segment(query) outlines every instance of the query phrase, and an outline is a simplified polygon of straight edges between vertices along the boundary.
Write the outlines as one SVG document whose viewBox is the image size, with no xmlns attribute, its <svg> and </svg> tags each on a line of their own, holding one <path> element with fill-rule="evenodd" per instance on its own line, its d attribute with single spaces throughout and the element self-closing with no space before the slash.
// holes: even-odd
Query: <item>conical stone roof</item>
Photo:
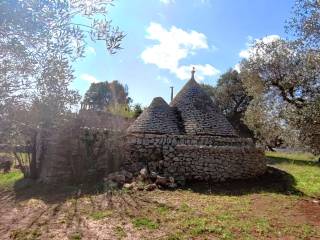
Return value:
<svg viewBox="0 0 320 240">
<path fill-rule="evenodd" d="M 141 133 L 162 134 L 180 134 L 179 125 L 177 115 L 174 109 L 169 106 L 162 97 L 158 97 L 153 99 L 153 100 L 149 107 L 143 111 L 143 112 L 127 130 L 128 133 Z"/>
<path fill-rule="evenodd" d="M 176 96 L 173 100 L 170 105 L 178 110 L 178 112 L 181 116 L 182 122 L 183 127 L 186 134 L 203 135 L 230 136 L 236 136 L 235 132 L 232 126 L 207 94 L 198 83 L 194 80 L 194 71 L 193 69 L 191 78 L 188 82 Z"/>
</svg>

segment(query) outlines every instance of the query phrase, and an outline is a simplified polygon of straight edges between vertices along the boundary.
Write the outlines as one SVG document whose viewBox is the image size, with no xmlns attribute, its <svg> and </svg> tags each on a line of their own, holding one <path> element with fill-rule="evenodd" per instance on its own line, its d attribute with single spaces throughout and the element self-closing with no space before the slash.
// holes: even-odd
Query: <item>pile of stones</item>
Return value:
<svg viewBox="0 0 320 240">
<path fill-rule="evenodd" d="M 165 177 L 155 172 L 148 171 L 147 168 L 142 168 L 137 176 L 133 176 L 133 174 L 129 172 L 124 170 L 108 174 L 104 179 L 104 183 L 105 189 L 121 189 L 121 188 L 129 190 L 137 191 L 152 191 L 156 189 L 174 189 L 178 187 L 184 185 L 184 179 L 180 179 L 177 181 L 172 177 Z"/>
</svg>

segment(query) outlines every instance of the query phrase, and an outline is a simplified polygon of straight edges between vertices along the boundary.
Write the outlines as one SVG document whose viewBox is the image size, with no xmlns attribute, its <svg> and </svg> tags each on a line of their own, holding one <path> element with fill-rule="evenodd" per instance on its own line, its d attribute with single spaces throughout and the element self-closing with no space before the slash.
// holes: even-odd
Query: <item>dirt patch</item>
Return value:
<svg viewBox="0 0 320 240">
<path fill-rule="evenodd" d="M 87 193 L 78 189 L 73 189 L 69 191 L 35 186 L 27 191 L 0 191 L 0 233 L 1 239 L 31 240 L 44 239 L 72 240 L 87 239 L 111 240 L 124 239 L 158 239 L 162 240 L 175 239 L 295 239 L 317 239 L 320 232 L 319 213 L 320 215 L 319 205 L 312 202 L 313 199 L 291 195 L 286 195 L 274 193 L 260 193 L 237 195 L 194 191 L 192 189 L 169 191 L 158 190 L 150 192 L 144 191 L 131 192 L 123 191 L 114 191 L 101 194 Z"/>
<path fill-rule="evenodd" d="M 320 226 L 320 200 L 318 199 L 306 199 L 299 201 L 296 208 L 307 220 L 315 225 Z"/>
</svg>

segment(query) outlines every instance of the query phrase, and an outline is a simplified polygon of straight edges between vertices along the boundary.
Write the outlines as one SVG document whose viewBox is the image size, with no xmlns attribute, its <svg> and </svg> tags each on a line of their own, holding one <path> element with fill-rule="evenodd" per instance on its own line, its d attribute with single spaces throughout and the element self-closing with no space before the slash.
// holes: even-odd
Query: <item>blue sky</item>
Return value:
<svg viewBox="0 0 320 240">
<path fill-rule="evenodd" d="M 242 57 L 247 57 L 250 52 L 250 47 L 248 43 L 254 39 L 262 39 L 267 42 L 280 37 L 287 37 L 284 28 L 285 20 L 289 18 L 294 1 L 290 0 L 115 0 L 115 6 L 111 7 L 109 13 L 114 25 L 118 25 L 127 35 L 122 44 L 123 49 L 115 55 L 109 55 L 102 42 L 88 42 L 86 57 L 78 60 L 74 64 L 76 78 L 72 87 L 78 89 L 82 95 L 86 92 L 92 82 L 118 80 L 129 87 L 129 93 L 135 103 L 140 103 L 144 106 L 148 105 L 154 97 L 162 96 L 169 103 L 170 97 L 170 86 L 174 86 L 174 92 L 177 93 L 190 77 L 191 66 L 196 66 L 196 77 L 198 81 L 214 85 L 220 74 L 233 67 L 240 61 Z"/>
</svg>

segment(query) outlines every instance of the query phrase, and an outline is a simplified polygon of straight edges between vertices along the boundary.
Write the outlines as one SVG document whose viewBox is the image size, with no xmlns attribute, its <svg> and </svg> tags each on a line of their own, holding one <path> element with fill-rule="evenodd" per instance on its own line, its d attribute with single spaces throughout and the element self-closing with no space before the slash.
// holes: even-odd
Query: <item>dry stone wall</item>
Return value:
<svg viewBox="0 0 320 240">
<path fill-rule="evenodd" d="M 138 172 L 142 167 L 147 166 L 149 170 L 162 174 L 167 177 L 172 176 L 179 180 L 184 178 L 187 179 L 223 181 L 229 179 L 244 179 L 263 174 L 266 169 L 266 165 L 262 149 L 257 149 L 251 139 L 213 136 L 171 135 L 137 134 L 127 135 L 128 151 L 130 161 L 126 162 L 124 167 L 133 172 Z"/>
<path fill-rule="evenodd" d="M 75 134 L 68 133 L 64 130 L 53 131 L 40 142 L 37 144 L 44 142 L 43 152 L 39 154 L 42 158 L 39 165 L 40 171 L 39 179 L 43 182 L 48 183 L 60 183 L 69 182 L 73 183 L 88 182 L 108 173 L 119 170 L 125 156 L 122 151 L 124 143 L 122 133 L 105 129 L 82 128 L 77 130 Z"/>
</svg>

